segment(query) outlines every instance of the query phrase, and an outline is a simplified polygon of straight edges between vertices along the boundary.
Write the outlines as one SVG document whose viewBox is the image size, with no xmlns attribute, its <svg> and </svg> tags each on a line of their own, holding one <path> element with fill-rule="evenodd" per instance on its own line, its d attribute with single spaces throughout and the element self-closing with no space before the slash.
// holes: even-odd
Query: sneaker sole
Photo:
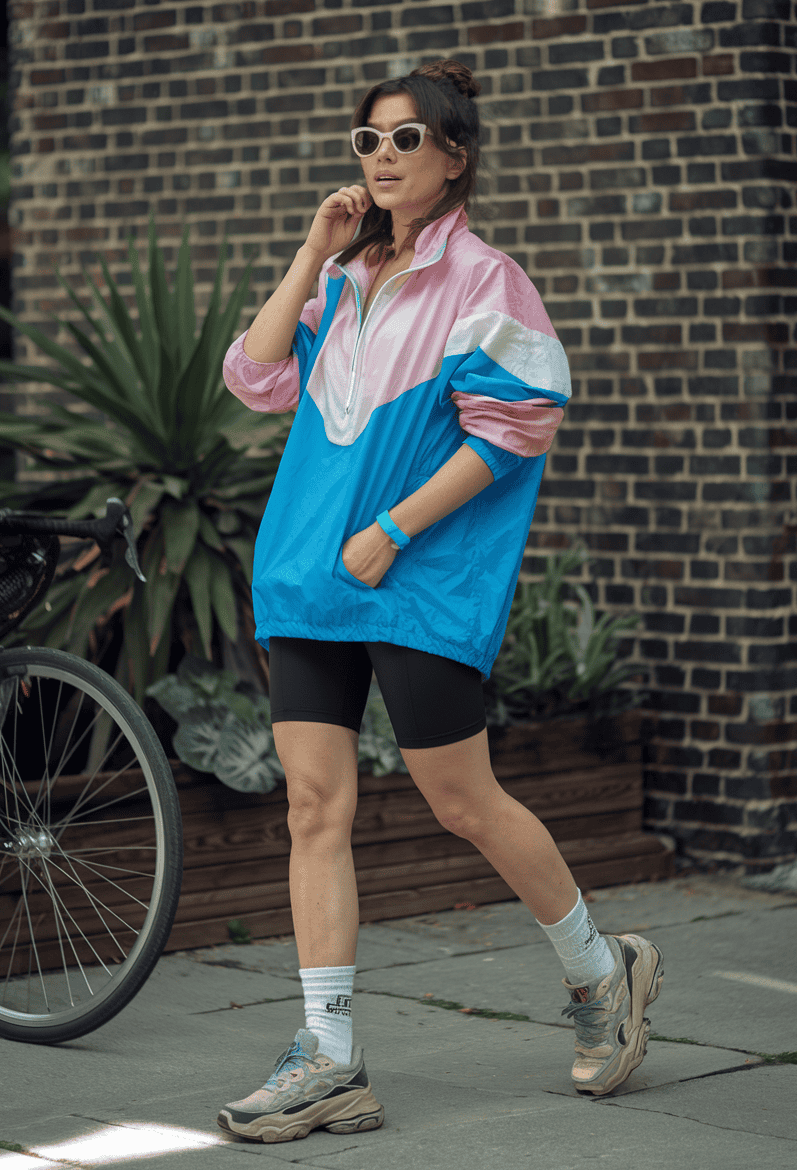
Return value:
<svg viewBox="0 0 797 1170">
<path fill-rule="evenodd" d="M 651 1020 L 644 1016 L 635 1028 L 632 1020 L 628 1043 L 624 1046 L 617 1064 L 607 1075 L 605 1079 L 588 1086 L 574 1081 L 574 1085 L 581 1096 L 594 1097 L 607 1095 L 619 1087 L 642 1062 L 647 1050 L 647 1044 L 651 1028 Z M 660 992 L 664 976 L 664 968 L 662 952 L 655 944 L 648 943 L 650 949 L 646 957 L 651 970 L 647 973 L 641 972 L 637 978 L 639 983 L 647 977 L 650 981 L 648 991 L 641 1011 L 656 1000 Z"/>
<path fill-rule="evenodd" d="M 239 1138 L 267 1143 L 281 1142 L 305 1138 L 313 1129 L 322 1128 L 334 1133 L 349 1134 L 380 1128 L 384 1121 L 384 1108 L 376 1100 L 370 1088 L 354 1099 L 348 1094 L 344 1106 L 339 1096 L 318 1102 L 308 1107 L 299 1121 L 296 1116 L 283 1113 L 259 1115 L 247 1124 L 233 1121 L 229 1111 L 222 1109 L 216 1121 L 221 1129 Z"/>
</svg>

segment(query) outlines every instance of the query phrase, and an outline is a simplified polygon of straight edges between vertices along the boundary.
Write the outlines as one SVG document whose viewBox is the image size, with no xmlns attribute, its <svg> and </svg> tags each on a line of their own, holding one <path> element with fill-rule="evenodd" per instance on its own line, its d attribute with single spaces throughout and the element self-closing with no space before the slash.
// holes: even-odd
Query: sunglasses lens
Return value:
<svg viewBox="0 0 797 1170">
<path fill-rule="evenodd" d="M 365 156 L 372 154 L 378 148 L 379 142 L 379 138 L 374 132 L 367 131 L 359 131 L 355 136 L 355 148 L 358 154 Z"/>
<path fill-rule="evenodd" d="M 394 135 L 394 140 L 398 150 L 404 153 L 408 153 L 413 152 L 418 149 L 421 139 L 420 131 L 412 127 L 405 127 L 399 129 Z"/>
<path fill-rule="evenodd" d="M 411 153 L 419 148 L 421 141 L 421 132 L 412 127 L 402 127 L 394 133 L 394 139 L 398 150 L 402 153 Z M 380 140 L 377 134 L 368 130 L 361 130 L 355 136 L 355 149 L 360 156 L 367 156 L 374 153 L 379 147 Z"/>
</svg>

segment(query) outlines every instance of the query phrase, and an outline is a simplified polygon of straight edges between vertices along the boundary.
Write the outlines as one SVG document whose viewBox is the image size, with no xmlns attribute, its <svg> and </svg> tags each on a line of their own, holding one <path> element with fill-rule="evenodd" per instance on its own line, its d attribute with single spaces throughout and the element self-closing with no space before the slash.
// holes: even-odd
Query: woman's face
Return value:
<svg viewBox="0 0 797 1170">
<path fill-rule="evenodd" d="M 461 161 L 454 160 L 436 147 L 427 131 L 420 149 L 408 155 L 396 150 L 389 138 L 384 138 L 375 153 L 360 160 L 369 192 L 377 206 L 392 211 L 395 222 L 406 225 L 413 219 L 425 215 L 438 200 L 447 180 L 457 179 L 466 164 L 466 153 L 463 147 Z M 400 93 L 393 95 L 380 95 L 373 104 L 366 124 L 381 131 L 388 131 L 408 122 L 421 122 L 409 93 Z M 399 176 L 399 181 L 385 187 L 375 180 L 383 170 Z"/>
</svg>

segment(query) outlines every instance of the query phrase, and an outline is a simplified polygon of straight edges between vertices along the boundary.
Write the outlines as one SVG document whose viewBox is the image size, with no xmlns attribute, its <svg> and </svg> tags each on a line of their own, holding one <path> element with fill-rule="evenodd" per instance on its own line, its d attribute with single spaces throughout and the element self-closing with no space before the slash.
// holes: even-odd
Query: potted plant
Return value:
<svg viewBox="0 0 797 1170">
<path fill-rule="evenodd" d="M 48 398 L 45 412 L 0 414 L 2 438 L 29 459 L 26 481 L 0 484 L 5 507 L 62 512 L 75 519 L 103 513 L 107 497 L 120 496 L 130 507 L 138 537 L 138 553 L 147 581 L 132 584 L 120 548 L 108 568 L 101 567 L 96 546 L 72 546 L 72 563 L 61 570 L 44 605 L 35 610 L 14 635 L 18 641 L 69 649 L 104 666 L 142 702 L 148 685 L 165 674 L 186 650 L 222 666 L 231 666 L 264 689 L 266 680 L 265 655 L 254 641 L 250 593 L 254 539 L 292 420 L 292 415 L 254 415 L 225 388 L 221 373 L 223 357 L 234 337 L 250 281 L 248 266 L 222 309 L 221 296 L 226 248 L 223 244 L 209 301 L 198 329 L 186 226 L 170 290 L 152 219 L 149 229 L 147 278 L 142 275 L 133 238 L 129 241 L 131 308 L 100 256 L 107 294 L 84 268 L 87 296 L 79 294 L 57 273 L 81 323 L 62 321 L 74 344 L 70 350 L 0 306 L 0 317 L 30 339 L 51 360 L 48 366 L 0 360 L 0 373 L 9 383 L 46 383 L 67 394 L 66 404 Z M 23 393 L 25 385 L 10 385 L 7 391 Z"/>
</svg>

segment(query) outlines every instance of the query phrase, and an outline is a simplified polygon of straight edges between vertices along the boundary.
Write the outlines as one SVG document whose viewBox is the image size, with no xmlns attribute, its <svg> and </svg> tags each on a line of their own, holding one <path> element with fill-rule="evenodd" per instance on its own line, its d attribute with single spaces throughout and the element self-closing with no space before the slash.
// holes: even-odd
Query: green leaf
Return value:
<svg viewBox="0 0 797 1170">
<path fill-rule="evenodd" d="M 132 583 L 132 574 L 129 568 L 124 562 L 122 552 L 115 550 L 115 562 L 108 571 L 101 576 L 91 588 L 86 587 L 82 589 L 76 601 L 70 621 L 68 634 L 71 651 L 81 657 L 85 657 L 90 633 L 101 617 L 105 615 L 111 606 L 126 594 Z"/>
<path fill-rule="evenodd" d="M 172 612 L 182 578 L 179 572 L 159 571 L 153 574 L 152 579 L 148 578 L 148 588 L 146 592 L 148 611 L 149 653 L 152 658 L 158 650 L 164 632 Z"/>
<path fill-rule="evenodd" d="M 258 721 L 246 724 L 229 711 L 220 732 L 214 770 L 219 779 L 226 785 L 238 791 L 264 793 L 271 791 L 276 787 L 273 764 L 268 757 L 274 741 L 267 725 Z"/>
<path fill-rule="evenodd" d="M 179 728 L 173 739 L 174 748 L 181 760 L 191 767 L 204 772 L 213 772 L 220 744 L 221 731 L 227 716 L 224 707 L 219 704 L 207 704 L 203 706 L 196 706 L 181 717 Z"/>
<path fill-rule="evenodd" d="M 182 572 L 194 548 L 202 519 L 198 505 L 194 500 L 175 501 L 167 498 L 161 510 L 161 522 L 163 527 L 167 568 L 174 573 Z"/>
<path fill-rule="evenodd" d="M 236 642 L 238 636 L 237 605 L 231 572 L 225 561 L 217 557 L 213 557 L 213 567 L 210 578 L 211 603 L 217 620 L 223 632 L 231 642 Z"/>
<path fill-rule="evenodd" d="M 176 675 L 171 674 L 163 677 L 146 689 L 146 695 L 154 698 L 172 718 L 178 721 L 193 708 L 197 705 L 197 697 L 194 689 L 186 683 L 180 681 Z"/>
<path fill-rule="evenodd" d="M 193 277 L 190 264 L 190 254 L 188 244 L 189 225 L 185 224 L 184 228 L 175 278 L 175 295 L 174 302 L 180 337 L 179 347 L 181 358 L 185 362 L 187 355 L 193 350 L 195 335 L 195 318 Z"/>
<path fill-rule="evenodd" d="M 206 544 L 217 552 L 224 552 L 224 543 L 217 528 L 208 516 L 203 512 L 201 512 L 199 522 L 199 535 Z"/>
<path fill-rule="evenodd" d="M 253 571 L 254 541 L 243 538 L 235 537 L 226 539 L 226 544 L 236 556 L 245 576 L 248 585 L 251 589 L 253 582 Z"/>
<path fill-rule="evenodd" d="M 210 588 L 211 562 L 209 553 L 201 543 L 196 542 L 191 557 L 185 568 L 185 578 L 190 592 L 193 610 L 206 658 L 210 660 L 212 656 L 211 647 L 211 636 L 212 632 Z"/>
<path fill-rule="evenodd" d="M 139 326 L 141 330 L 141 345 L 139 351 L 144 366 L 140 370 L 143 386 L 151 395 L 159 380 L 159 346 L 157 336 L 157 326 L 153 315 L 151 303 L 145 288 L 133 235 L 128 238 L 128 250 L 138 310 Z"/>
<path fill-rule="evenodd" d="M 130 511 L 135 531 L 140 532 L 151 514 L 154 513 L 164 494 L 164 487 L 156 482 L 140 480 L 131 493 L 124 499 Z"/>
</svg>

